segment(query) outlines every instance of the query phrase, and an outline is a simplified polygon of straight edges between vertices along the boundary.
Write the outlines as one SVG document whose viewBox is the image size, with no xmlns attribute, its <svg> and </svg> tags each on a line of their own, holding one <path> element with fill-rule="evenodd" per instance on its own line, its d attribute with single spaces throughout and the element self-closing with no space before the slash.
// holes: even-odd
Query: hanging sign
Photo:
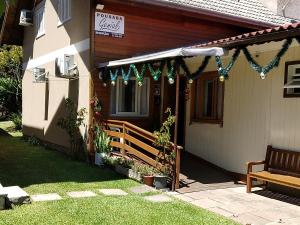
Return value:
<svg viewBox="0 0 300 225">
<path fill-rule="evenodd" d="M 96 34 L 101 35 L 116 37 L 121 38 L 124 36 L 124 28 L 125 20 L 124 16 L 122 16 L 110 14 L 100 12 L 96 12 L 95 17 L 95 30 Z"/>
</svg>

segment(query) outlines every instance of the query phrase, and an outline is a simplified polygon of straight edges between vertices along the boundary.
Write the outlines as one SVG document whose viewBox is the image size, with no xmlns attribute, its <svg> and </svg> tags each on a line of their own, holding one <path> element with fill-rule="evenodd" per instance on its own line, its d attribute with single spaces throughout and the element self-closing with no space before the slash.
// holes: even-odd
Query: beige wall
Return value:
<svg viewBox="0 0 300 225">
<path fill-rule="evenodd" d="M 57 4 L 57 0 L 45 0 L 45 35 L 37 39 L 35 37 L 35 26 L 25 28 L 24 49 L 24 61 L 23 96 L 23 123 L 25 135 L 34 135 L 45 140 L 59 145 L 68 146 L 68 137 L 64 131 L 57 127 L 57 120 L 64 114 L 64 98 L 71 97 L 78 102 L 78 108 L 82 107 L 89 108 L 90 58 L 89 42 L 90 32 L 90 8 L 89 1 L 85 1 L 84 5 L 82 0 L 71 0 L 72 6 L 71 11 L 72 19 L 58 27 Z M 75 62 L 78 66 L 79 72 L 79 79 L 71 81 L 67 79 L 61 78 L 55 76 L 55 58 L 62 54 L 75 54 Z M 35 67 L 44 67 L 49 74 L 49 78 L 48 83 L 33 83 L 32 68 Z M 46 96 L 47 84 L 49 91 L 48 114 L 48 120 L 45 116 L 45 112 L 47 108 Z M 82 127 L 82 133 L 84 134 L 86 128 Z M 88 124 L 88 117 L 84 123 Z"/>
<path fill-rule="evenodd" d="M 245 173 L 245 163 L 248 161 L 264 159 L 267 145 L 272 144 L 273 146 L 296 150 L 300 151 L 300 98 L 283 98 L 284 72 L 284 65 L 286 61 L 290 61 L 299 60 L 300 51 L 300 47 L 291 47 L 283 58 L 279 67 L 271 71 L 265 80 L 261 80 L 258 74 L 253 71 L 242 53 L 238 60 L 230 73 L 230 77 L 225 84 L 224 121 L 224 126 L 208 124 L 196 123 L 189 124 L 190 120 L 190 101 L 187 105 L 186 140 L 186 150 L 204 159 L 232 172 Z M 274 57 L 278 50 L 269 52 L 259 53 L 256 59 L 261 65 L 265 65 Z M 257 47 L 254 52 L 270 48 L 271 44 Z M 212 60 L 208 70 L 215 70 L 216 68 L 214 59 Z M 201 60 L 197 59 L 191 65 L 198 65 Z M 294 46 L 298 46 L 294 42 Z M 275 46 L 280 46 L 280 43 Z"/>
</svg>

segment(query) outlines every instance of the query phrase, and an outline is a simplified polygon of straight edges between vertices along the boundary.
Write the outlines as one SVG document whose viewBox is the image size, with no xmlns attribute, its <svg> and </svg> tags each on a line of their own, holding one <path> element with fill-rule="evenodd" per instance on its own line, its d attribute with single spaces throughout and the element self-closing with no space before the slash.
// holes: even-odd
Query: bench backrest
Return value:
<svg viewBox="0 0 300 225">
<path fill-rule="evenodd" d="M 266 162 L 265 166 L 265 170 L 276 173 L 294 176 L 300 177 L 300 152 L 293 151 L 280 149 L 273 148 L 272 146 L 268 146 L 266 156 L 265 162 Z"/>
</svg>

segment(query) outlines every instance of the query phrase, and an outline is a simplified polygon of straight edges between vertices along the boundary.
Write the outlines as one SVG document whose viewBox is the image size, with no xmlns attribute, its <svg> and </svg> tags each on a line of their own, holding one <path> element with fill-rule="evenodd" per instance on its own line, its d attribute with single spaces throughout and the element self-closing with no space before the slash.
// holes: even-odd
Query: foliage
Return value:
<svg viewBox="0 0 300 225">
<path fill-rule="evenodd" d="M 98 98 L 97 96 L 94 96 L 92 100 L 91 99 L 91 104 L 93 107 L 94 112 L 101 112 L 102 108 L 102 104 Z"/>
<path fill-rule="evenodd" d="M 22 69 L 22 48 L 18 46 L 10 46 L 4 45 L 0 50 L 0 108 L 8 113 L 20 113 L 22 104 L 22 74 L 23 76 Z"/>
<path fill-rule="evenodd" d="M 28 137 L 26 141 L 30 144 L 36 146 L 41 145 L 41 143 L 39 139 L 38 138 L 34 136 L 29 136 L 31 137 Z"/>
<path fill-rule="evenodd" d="M 15 4 L 16 0 L 0 0 L 0 14 L 2 14 L 6 11 L 5 10 L 7 3 L 10 4 Z"/>
<path fill-rule="evenodd" d="M 57 125 L 61 128 L 65 130 L 68 134 L 70 138 L 70 143 L 71 149 L 70 147 L 71 152 L 70 152 L 72 157 L 76 159 L 82 159 L 83 147 L 83 140 L 82 136 L 80 132 L 80 126 L 84 125 L 84 121 L 86 113 L 86 108 L 81 108 L 78 112 L 77 110 L 77 106 L 71 99 L 67 98 L 65 101 L 66 109 L 66 115 L 64 118 L 60 118 L 58 121 Z"/>
<path fill-rule="evenodd" d="M 17 113 L 12 113 L 10 117 L 11 121 L 14 123 L 16 131 L 17 130 L 22 130 L 22 118 L 21 114 Z"/>
<path fill-rule="evenodd" d="M 159 173 L 154 167 L 144 164 L 137 162 L 135 162 L 132 167 L 132 170 L 136 172 L 141 174 L 141 176 L 153 176 L 157 174 L 158 173 Z"/>
<path fill-rule="evenodd" d="M 169 115 L 168 116 L 166 120 L 166 121 L 163 122 L 162 126 L 159 131 L 154 131 L 155 140 L 154 145 L 158 147 L 160 147 L 160 154 L 157 158 L 157 161 L 161 163 L 162 165 L 162 172 L 167 175 L 171 174 L 172 166 L 171 168 L 171 163 L 174 158 L 174 154 L 173 152 L 168 154 L 167 151 L 171 146 L 171 134 L 170 130 L 172 126 L 175 122 L 175 116 L 173 116 L 170 108 L 166 108 L 168 109 L 164 112 Z"/>
<path fill-rule="evenodd" d="M 119 157 L 118 161 L 117 162 L 118 164 L 126 168 L 132 168 L 134 164 L 134 161 L 133 160 L 129 158 Z"/>
<path fill-rule="evenodd" d="M 116 156 L 108 156 L 104 158 L 104 162 L 107 166 L 112 167 L 112 168 L 116 166 L 119 162 L 120 157 Z"/>
<path fill-rule="evenodd" d="M 109 153 L 111 152 L 111 148 L 110 144 L 111 140 L 110 138 L 105 131 L 104 131 L 102 126 L 97 125 L 96 124 L 94 133 L 95 135 L 94 141 L 95 151 L 98 153 Z"/>
</svg>

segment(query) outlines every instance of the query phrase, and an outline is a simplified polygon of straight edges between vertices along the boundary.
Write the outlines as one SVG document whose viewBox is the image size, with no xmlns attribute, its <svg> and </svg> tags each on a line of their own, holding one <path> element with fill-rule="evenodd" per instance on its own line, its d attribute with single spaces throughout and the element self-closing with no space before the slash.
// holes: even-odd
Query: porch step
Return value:
<svg viewBox="0 0 300 225">
<path fill-rule="evenodd" d="M 4 187 L 3 190 L 4 194 L 6 194 L 7 204 L 10 207 L 16 205 L 27 204 L 31 203 L 30 196 L 22 189 L 18 186 L 12 186 L 10 187 Z"/>
<path fill-rule="evenodd" d="M 5 200 L 7 196 L 7 195 L 4 191 L 3 187 L 0 183 L 0 210 L 6 209 L 5 208 Z"/>
</svg>

